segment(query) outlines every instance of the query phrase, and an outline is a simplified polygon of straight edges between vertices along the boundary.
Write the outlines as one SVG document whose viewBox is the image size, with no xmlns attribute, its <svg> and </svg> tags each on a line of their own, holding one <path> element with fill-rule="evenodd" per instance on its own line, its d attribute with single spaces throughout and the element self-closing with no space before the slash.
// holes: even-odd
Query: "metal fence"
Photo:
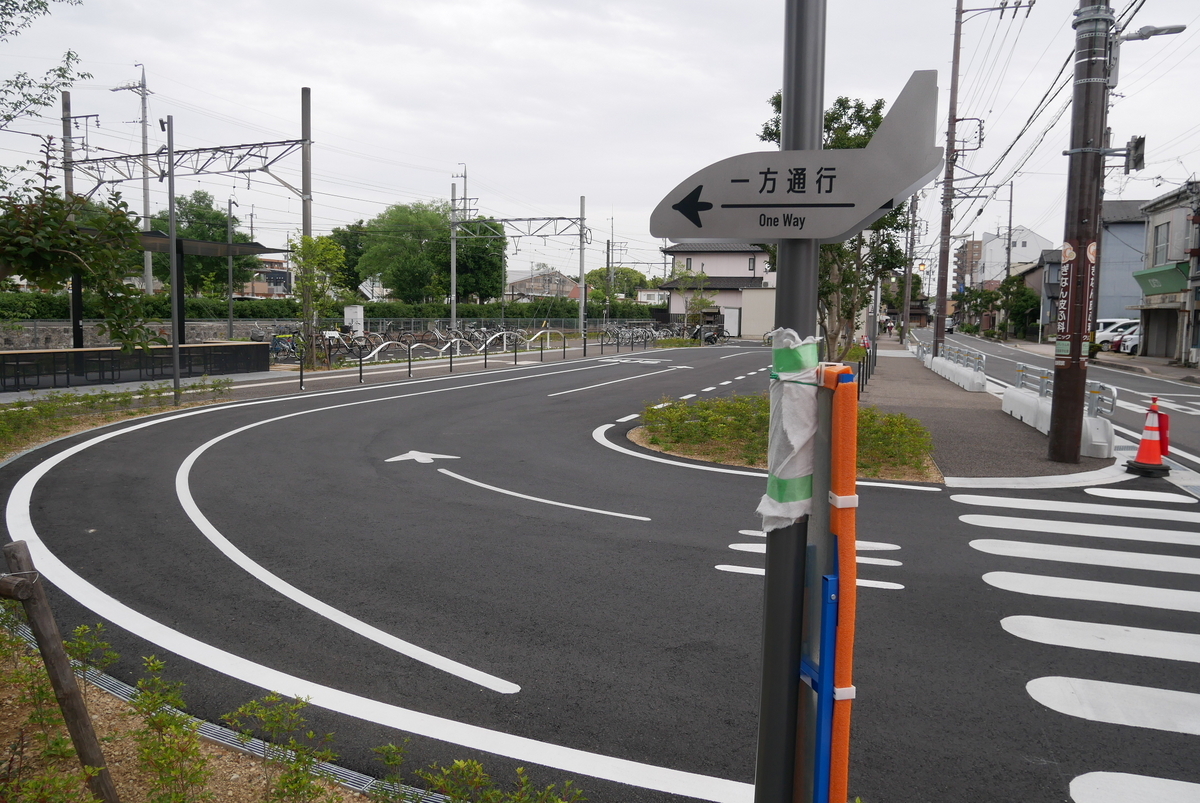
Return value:
<svg viewBox="0 0 1200 803">
<path fill-rule="evenodd" d="M 1087 380 L 1085 387 L 1085 415 L 1091 417 L 1102 415 L 1112 415 L 1115 411 L 1119 391 L 1114 387 L 1097 381 Z M 1037 392 L 1038 397 L 1052 397 L 1054 388 L 1053 371 L 1050 369 L 1018 363 L 1016 367 L 1017 375 L 1016 388 L 1027 389 Z"/>
</svg>

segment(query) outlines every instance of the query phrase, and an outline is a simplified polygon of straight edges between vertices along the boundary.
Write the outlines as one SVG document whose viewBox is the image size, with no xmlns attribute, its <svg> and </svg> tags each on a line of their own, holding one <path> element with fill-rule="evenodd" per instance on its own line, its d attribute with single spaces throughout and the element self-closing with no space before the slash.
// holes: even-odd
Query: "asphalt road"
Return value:
<svg viewBox="0 0 1200 803">
<path fill-rule="evenodd" d="M 213 720 L 269 688 L 312 697 L 315 729 L 335 732 L 342 764 L 373 772 L 370 747 L 411 736 L 410 766 L 474 756 L 501 777 L 524 765 L 540 785 L 573 777 L 593 801 L 749 800 L 754 765 L 763 559 L 754 508 L 763 489 L 762 475 L 652 459 L 622 438 L 644 404 L 661 398 L 765 390 L 769 356 L 763 348 L 673 350 L 242 402 L 137 420 L 55 442 L 0 467 L 8 534 L 31 541 L 64 625 L 106 619 L 123 658 L 112 674 L 134 683 L 142 655 L 165 654 L 194 714 Z M 985 503 L 932 486 L 863 485 L 859 491 L 860 589 L 851 792 L 866 800 L 1060 801 L 1103 771 L 1195 783 L 1197 623 L 1196 521 L 1155 521 L 1150 536 L 1036 533 L 1068 525 L 996 523 L 995 517 L 1134 525 L 1182 502 L 1091 498 L 1083 490 L 978 492 L 1001 500 Z M 1136 629 L 1107 641 L 1138 644 L 1133 655 L 1069 644 L 1065 627 L 1011 617 L 1082 621 Z M 1156 704 L 1130 703 L 1114 685 L 1163 689 Z M 1151 722 L 1097 721 L 1095 713 L 1148 710 Z M 1107 803 L 1141 797 L 1074 797 L 1076 803 Z M 1164 483 L 1138 479 L 1118 487 L 1160 489 Z M 1107 509 L 1061 508 L 1063 502 L 1101 502 Z M 1060 710 L 1091 693 L 1086 710 Z"/>
</svg>

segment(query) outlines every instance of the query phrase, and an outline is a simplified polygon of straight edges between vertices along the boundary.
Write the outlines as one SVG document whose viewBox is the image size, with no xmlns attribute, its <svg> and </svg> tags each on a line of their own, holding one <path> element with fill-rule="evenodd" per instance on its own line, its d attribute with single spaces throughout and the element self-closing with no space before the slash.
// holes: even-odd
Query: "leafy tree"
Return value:
<svg viewBox="0 0 1200 803">
<path fill-rule="evenodd" d="M 363 280 L 358 271 L 358 263 L 365 250 L 367 238 L 366 225 L 362 219 L 343 228 L 335 227 L 329 235 L 333 240 L 343 247 L 345 254 L 345 263 L 344 267 L 333 280 L 336 287 L 349 294 L 359 294 L 359 286 Z"/>
<path fill-rule="evenodd" d="M 366 224 L 363 231 L 364 250 L 357 264 L 360 278 L 377 277 L 396 299 L 411 303 L 423 303 L 448 297 L 450 286 L 450 205 L 443 201 L 393 205 Z M 485 218 L 459 222 L 456 252 L 456 294 L 459 301 L 474 299 L 482 302 L 502 295 L 505 283 L 503 258 L 506 242 L 501 225 Z"/>
<path fill-rule="evenodd" d="M 1000 293 L 996 290 L 991 290 L 978 287 L 970 287 L 961 292 L 952 294 L 952 300 L 956 301 L 964 312 L 976 322 L 985 314 L 994 310 L 1001 299 Z"/>
<path fill-rule="evenodd" d="M 216 207 L 213 195 L 199 189 L 188 196 L 176 196 L 177 237 L 214 242 L 227 242 L 227 227 L 230 219 L 226 211 Z M 224 297 L 228 290 L 228 265 L 226 257 L 210 257 L 186 256 L 185 290 L 194 295 L 204 294 L 213 297 Z M 249 281 L 260 263 L 257 256 L 241 256 L 234 259 L 234 288 Z M 158 253 L 153 255 L 154 275 L 166 284 L 170 283 L 170 259 L 168 254 Z M 164 232 L 169 230 L 169 210 L 163 209 L 152 216 L 151 228 Z M 234 226 L 233 239 L 235 243 L 251 243 L 249 235 L 236 229 L 240 221 L 235 215 L 232 220 Z"/>
<path fill-rule="evenodd" d="M 826 339 L 826 353 L 832 360 L 843 360 L 853 345 L 853 335 L 859 324 L 860 315 L 867 305 L 876 282 L 905 264 L 903 236 L 907 229 L 907 204 L 902 204 L 872 225 L 872 229 L 858 234 L 841 243 L 821 245 L 819 292 L 819 317 Z M 864 148 L 882 121 L 885 102 L 881 99 L 869 104 L 862 100 L 841 96 L 824 113 L 823 147 L 827 149 Z M 780 143 L 781 93 L 776 92 L 769 101 L 774 114 L 762 127 L 759 137 L 763 141 Z M 763 246 L 768 252 L 769 264 L 776 265 L 776 248 L 769 244 Z"/>
<path fill-rule="evenodd" d="M 315 367 L 316 349 L 310 346 L 315 344 L 319 318 L 335 311 L 331 308 L 333 279 L 344 267 L 345 255 L 343 247 L 330 236 L 313 237 L 300 236 L 298 243 L 293 243 L 293 261 L 295 268 L 295 290 L 301 301 L 302 333 L 304 342 L 311 345 L 305 349 L 304 359 L 308 367 Z"/>
<path fill-rule="evenodd" d="M 607 267 L 601 267 L 585 273 L 585 279 L 590 287 L 594 287 L 601 293 L 601 300 L 617 294 L 622 294 L 627 297 L 635 295 L 637 290 L 648 286 L 648 278 L 642 273 L 633 268 L 623 267 L 614 267 L 613 272 L 613 280 L 611 288 L 609 284 L 609 271 Z"/>
<path fill-rule="evenodd" d="M 1013 275 L 1005 278 L 997 289 L 999 306 L 1004 311 L 1007 324 L 1013 327 L 1017 336 L 1024 338 L 1032 314 L 1040 309 L 1041 297 L 1025 284 L 1023 277 Z"/>
<path fill-rule="evenodd" d="M 75 52 L 67 50 L 60 63 L 38 78 L 21 71 L 0 83 L 0 130 L 5 129 L 16 120 L 33 114 L 58 102 L 61 91 L 68 88 L 77 80 L 86 80 L 92 77 L 89 73 L 76 71 L 80 59 Z M 37 18 L 50 15 L 50 2 L 59 2 L 70 5 L 79 5 L 83 0 L 3 0 L 0 4 L 0 41 L 7 42 L 32 25 Z M 6 177 L 19 168 L 0 166 L 0 182 L 7 183 Z"/>
<path fill-rule="evenodd" d="M 62 196 L 51 180 L 51 143 L 47 140 L 39 173 L 0 200 L 0 279 L 18 275 L 46 290 L 62 290 L 76 272 L 81 274 L 84 284 L 94 292 L 98 310 L 103 319 L 100 329 L 127 351 L 166 341 L 147 325 L 144 293 L 125 283 L 130 253 L 139 247 L 138 228 L 128 207 L 115 192 L 104 205 L 88 203 L 81 195 Z"/>
</svg>

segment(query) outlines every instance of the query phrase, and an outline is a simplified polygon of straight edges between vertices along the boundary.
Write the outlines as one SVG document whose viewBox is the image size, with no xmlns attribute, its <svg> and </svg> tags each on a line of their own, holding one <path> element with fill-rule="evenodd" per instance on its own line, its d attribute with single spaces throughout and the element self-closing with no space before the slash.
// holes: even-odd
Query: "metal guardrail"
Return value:
<svg viewBox="0 0 1200 803">
<path fill-rule="evenodd" d="M 1115 411 L 1119 391 L 1114 387 L 1100 382 L 1088 380 L 1085 386 L 1085 416 L 1112 415 Z M 1018 363 L 1016 367 L 1017 373 L 1016 387 L 1036 391 L 1039 397 L 1052 397 L 1054 386 L 1053 371 L 1049 369 Z"/>
<path fill-rule="evenodd" d="M 977 372 L 985 372 L 986 355 L 979 351 L 949 343 L 943 343 L 940 356 L 954 363 L 971 369 Z"/>
</svg>

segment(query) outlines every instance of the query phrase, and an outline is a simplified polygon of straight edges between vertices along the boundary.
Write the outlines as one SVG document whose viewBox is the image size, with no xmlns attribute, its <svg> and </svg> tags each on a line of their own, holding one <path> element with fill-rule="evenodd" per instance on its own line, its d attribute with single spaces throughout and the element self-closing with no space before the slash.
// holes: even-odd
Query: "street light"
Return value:
<svg viewBox="0 0 1200 803">
<path fill-rule="evenodd" d="M 1107 85 L 1110 90 L 1117 86 L 1118 78 L 1121 43 L 1127 41 L 1143 41 L 1155 36 L 1177 34 L 1186 30 L 1186 25 L 1172 25 L 1168 26 L 1144 26 L 1136 31 L 1128 34 L 1118 31 L 1116 36 L 1112 39 L 1110 47 L 1109 70 Z"/>
</svg>

